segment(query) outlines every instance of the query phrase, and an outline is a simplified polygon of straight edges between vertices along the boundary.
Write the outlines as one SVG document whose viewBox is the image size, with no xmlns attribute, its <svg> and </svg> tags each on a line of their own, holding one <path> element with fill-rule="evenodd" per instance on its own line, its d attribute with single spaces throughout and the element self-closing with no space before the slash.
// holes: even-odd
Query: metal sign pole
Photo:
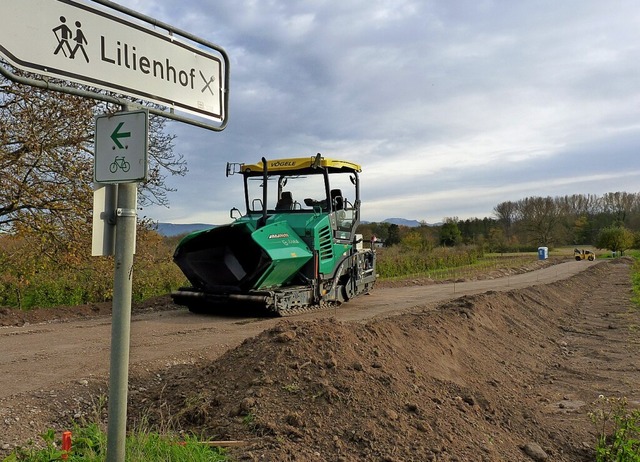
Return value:
<svg viewBox="0 0 640 462">
<path fill-rule="evenodd" d="M 115 249 L 114 288 L 112 310 L 112 324 L 109 385 L 107 443 L 107 451 L 106 458 L 107 462 L 125 462 L 125 452 L 127 411 L 128 379 L 132 292 L 133 258 L 135 249 L 136 229 L 136 213 L 137 183 L 119 183 L 118 187 L 116 217 L 116 236 Z M 128 107 L 121 108 L 126 111 Z"/>
<path fill-rule="evenodd" d="M 137 187 L 136 183 L 123 183 L 118 185 L 118 206 L 117 210 L 113 306 L 112 307 L 112 325 L 109 386 L 107 444 L 107 462 L 123 462 L 125 458 L 128 382 L 132 287 L 133 259 L 136 225 L 136 201 Z"/>
</svg>

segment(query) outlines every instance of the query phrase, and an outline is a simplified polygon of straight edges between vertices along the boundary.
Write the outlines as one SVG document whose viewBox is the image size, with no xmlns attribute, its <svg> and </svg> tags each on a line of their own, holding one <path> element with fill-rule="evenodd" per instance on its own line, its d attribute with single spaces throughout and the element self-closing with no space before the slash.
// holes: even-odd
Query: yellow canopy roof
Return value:
<svg viewBox="0 0 640 462">
<path fill-rule="evenodd" d="M 316 161 L 316 156 L 311 157 L 278 159 L 272 160 L 267 160 L 267 168 L 268 172 L 292 171 L 301 170 L 306 170 L 311 169 Z M 352 162 L 341 160 L 330 159 L 322 157 L 319 162 L 319 166 L 330 170 L 346 170 L 350 171 L 361 172 L 361 166 Z M 258 164 L 242 164 L 240 170 L 243 173 L 263 173 L 263 164 L 261 160 Z"/>
</svg>

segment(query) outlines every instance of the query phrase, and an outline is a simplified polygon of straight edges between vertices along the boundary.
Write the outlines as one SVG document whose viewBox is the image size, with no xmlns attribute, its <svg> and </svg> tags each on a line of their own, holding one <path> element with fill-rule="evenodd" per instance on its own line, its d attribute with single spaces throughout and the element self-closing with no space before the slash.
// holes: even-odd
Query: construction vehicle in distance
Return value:
<svg viewBox="0 0 640 462">
<path fill-rule="evenodd" d="M 372 289 L 376 279 L 376 254 L 372 246 L 363 245 L 362 235 L 356 234 L 361 212 L 359 165 L 347 161 L 327 159 L 319 155 L 303 158 L 292 158 L 267 161 L 264 157 L 258 164 L 227 163 L 226 176 L 241 174 L 244 181 L 244 196 L 246 212 L 242 214 L 236 207 L 231 210 L 232 223 L 189 234 L 178 244 L 173 258 L 191 284 L 171 294 L 175 303 L 187 306 L 192 312 L 209 312 L 221 307 L 254 306 L 280 317 L 345 302 Z"/>
<path fill-rule="evenodd" d="M 595 260 L 595 253 L 591 251 L 583 249 L 576 249 L 578 248 L 574 249 L 574 257 L 576 261 L 586 260 L 593 261 Z"/>
</svg>

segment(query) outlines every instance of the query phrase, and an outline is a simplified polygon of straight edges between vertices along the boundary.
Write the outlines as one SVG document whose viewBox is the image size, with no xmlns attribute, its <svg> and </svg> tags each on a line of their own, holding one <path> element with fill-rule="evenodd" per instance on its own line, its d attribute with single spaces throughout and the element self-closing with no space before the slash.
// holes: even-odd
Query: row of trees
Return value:
<svg viewBox="0 0 640 462">
<path fill-rule="evenodd" d="M 495 215 L 506 240 L 510 242 L 514 238 L 521 242 L 551 246 L 564 244 L 587 245 L 595 245 L 601 230 L 610 226 L 626 228 L 633 232 L 640 231 L 640 195 L 635 193 L 613 192 L 601 196 L 576 194 L 568 196 L 553 197 L 530 197 L 514 202 L 509 201 L 498 204 L 494 209 Z"/>
<path fill-rule="evenodd" d="M 93 144 L 96 115 L 119 111 L 118 106 L 17 84 L 0 77 L 0 268 L 0 305 L 30 306 L 48 300 L 52 303 L 80 303 L 110 298 L 111 258 L 91 258 L 91 212 L 93 205 Z M 151 116 L 149 130 L 149 179 L 139 186 L 138 203 L 142 206 L 153 204 L 168 204 L 166 177 L 170 175 L 184 175 L 187 170 L 184 159 L 173 151 L 174 135 L 165 131 L 165 118 Z M 134 292 L 143 297 L 159 287 L 164 290 L 181 277 L 162 241 L 145 220 L 139 222 L 136 261 L 141 273 L 134 281 Z"/>
<path fill-rule="evenodd" d="M 460 220 L 456 217 L 446 217 L 441 225 L 430 226 L 425 223 L 418 227 L 411 228 L 387 223 L 372 223 L 361 225 L 359 232 L 366 236 L 375 235 L 384 240 L 387 246 L 403 243 L 427 249 L 437 246 L 454 246 L 459 244 L 482 245 L 492 251 L 523 250 L 534 250 L 539 246 L 588 245 L 617 251 L 640 245 L 640 221 L 640 194 L 623 192 L 612 192 L 600 196 L 579 194 L 557 197 L 530 197 L 517 201 L 505 201 L 494 207 L 494 217 L 476 218 Z"/>
</svg>

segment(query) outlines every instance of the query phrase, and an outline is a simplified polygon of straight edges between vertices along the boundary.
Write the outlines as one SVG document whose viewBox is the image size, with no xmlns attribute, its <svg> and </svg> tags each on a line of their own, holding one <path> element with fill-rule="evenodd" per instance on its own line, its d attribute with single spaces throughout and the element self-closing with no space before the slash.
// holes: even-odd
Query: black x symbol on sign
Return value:
<svg viewBox="0 0 640 462">
<path fill-rule="evenodd" d="M 214 91 L 213 90 L 210 86 L 215 80 L 215 76 L 211 76 L 208 80 L 205 76 L 202 72 L 203 71 L 199 71 L 201 77 L 205 83 L 205 85 L 202 89 L 201 92 L 205 93 L 203 92 L 208 89 L 212 95 L 214 95 Z"/>
</svg>

